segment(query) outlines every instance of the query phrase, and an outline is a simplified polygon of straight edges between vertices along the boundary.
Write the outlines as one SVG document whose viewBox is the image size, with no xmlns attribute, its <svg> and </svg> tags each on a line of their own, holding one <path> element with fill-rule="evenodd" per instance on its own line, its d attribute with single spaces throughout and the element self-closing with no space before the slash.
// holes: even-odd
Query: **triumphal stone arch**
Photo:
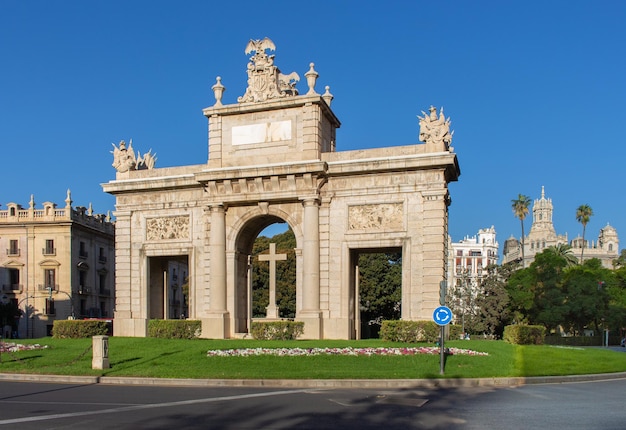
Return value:
<svg viewBox="0 0 626 430">
<path fill-rule="evenodd" d="M 124 336 L 146 336 L 149 319 L 183 317 L 202 321 L 202 338 L 243 337 L 250 329 L 249 257 L 257 235 L 274 222 L 286 222 L 296 237 L 296 320 L 304 322 L 304 338 L 350 339 L 359 337 L 359 317 L 357 256 L 363 252 L 402 252 L 402 318 L 408 320 L 430 320 L 439 300 L 439 283 L 445 278 L 448 208 L 450 201 L 447 183 L 457 180 L 460 172 L 451 141 L 450 121 L 432 107 L 419 119 L 421 143 L 409 145 L 346 151 L 337 151 L 336 130 L 341 125 L 331 108 L 332 98 L 328 85 L 322 95 L 316 91 L 317 72 L 312 62 L 304 75 L 305 91 L 298 90 L 300 76 L 295 72 L 283 74 L 274 63 L 274 44 L 268 38 L 248 42 L 247 89 L 232 105 L 222 101 L 225 88 L 220 77 L 212 87 L 216 102 L 202 111 L 208 120 L 208 161 L 204 164 L 159 168 L 155 166 L 156 154 L 138 154 L 123 142 L 113 148 L 116 177 L 102 187 L 116 197 L 116 306 L 114 318 L 114 334 Z M 172 314 L 170 305 L 177 302 L 176 291 L 166 285 L 175 282 L 187 288 L 185 315 Z M 390 127 L 394 124 L 376 124 L 380 127 Z"/>
</svg>

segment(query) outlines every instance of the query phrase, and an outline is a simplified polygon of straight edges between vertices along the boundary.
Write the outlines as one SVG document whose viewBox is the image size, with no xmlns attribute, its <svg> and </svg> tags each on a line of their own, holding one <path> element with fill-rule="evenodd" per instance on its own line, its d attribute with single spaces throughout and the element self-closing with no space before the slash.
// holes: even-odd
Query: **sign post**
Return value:
<svg viewBox="0 0 626 430">
<path fill-rule="evenodd" d="M 441 326 L 440 339 L 440 374 L 443 375 L 444 373 L 444 367 L 445 353 L 444 344 L 445 326 L 451 322 L 452 318 L 452 313 L 451 309 L 446 306 L 439 306 L 434 310 L 433 315 L 433 320 L 437 325 Z"/>
</svg>

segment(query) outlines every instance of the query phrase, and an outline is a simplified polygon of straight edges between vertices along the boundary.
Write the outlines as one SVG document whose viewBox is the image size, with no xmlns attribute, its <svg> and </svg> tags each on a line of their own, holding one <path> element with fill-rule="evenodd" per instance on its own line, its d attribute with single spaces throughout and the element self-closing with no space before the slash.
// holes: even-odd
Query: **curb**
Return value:
<svg viewBox="0 0 626 430">
<path fill-rule="evenodd" d="M 331 379 L 327 380 L 313 379 L 288 380 L 254 379 L 250 380 L 234 379 L 187 379 L 83 376 L 20 374 L 0 374 L 0 382 L 30 382 L 68 384 L 90 384 L 142 386 L 177 387 L 199 387 L 296 388 L 327 389 L 337 388 L 352 389 L 442 388 L 481 387 L 513 387 L 537 384 L 553 384 L 574 383 L 626 379 L 626 372 L 604 374 L 531 377 L 483 378 L 451 379 L 372 379 L 357 380 L 351 379 L 345 380 Z"/>
</svg>

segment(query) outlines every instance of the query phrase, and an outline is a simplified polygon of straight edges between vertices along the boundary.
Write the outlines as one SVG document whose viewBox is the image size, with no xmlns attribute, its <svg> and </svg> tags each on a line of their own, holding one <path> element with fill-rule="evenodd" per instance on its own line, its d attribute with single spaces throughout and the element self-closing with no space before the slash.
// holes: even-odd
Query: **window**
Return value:
<svg viewBox="0 0 626 430">
<path fill-rule="evenodd" d="M 20 252 L 19 251 L 18 240 L 10 240 L 9 243 L 9 249 L 7 250 L 7 254 L 11 256 L 19 256 Z"/>
<path fill-rule="evenodd" d="M 79 257 L 82 258 L 87 258 L 88 256 L 88 251 L 87 253 L 85 242 L 81 241 L 79 245 Z"/>
<path fill-rule="evenodd" d="M 9 275 L 10 289 L 12 291 L 20 290 L 20 281 L 19 270 L 14 268 L 9 268 L 8 271 Z"/>
<path fill-rule="evenodd" d="M 105 248 L 101 247 L 99 249 L 99 256 L 98 258 L 99 262 L 104 263 L 106 263 L 107 259 L 105 254 L 104 249 Z"/>
<path fill-rule="evenodd" d="M 54 299 L 50 298 L 46 298 L 45 307 L 45 311 L 46 315 L 55 315 L 55 312 Z"/>
<path fill-rule="evenodd" d="M 609 251 L 613 251 L 613 245 L 612 243 L 608 245 L 608 249 Z"/>
<path fill-rule="evenodd" d="M 54 240 L 52 239 L 47 239 L 45 242 L 45 247 L 43 251 L 43 254 L 46 255 L 54 255 L 56 254 L 54 244 Z"/>
<path fill-rule="evenodd" d="M 457 250 L 457 256 L 462 256 L 463 254 L 463 250 Z"/>
<path fill-rule="evenodd" d="M 79 293 L 82 294 L 86 294 L 88 291 L 86 284 L 87 282 L 87 271 L 83 270 L 79 270 L 78 272 L 79 278 Z"/>
<path fill-rule="evenodd" d="M 50 289 L 55 290 L 56 278 L 56 269 L 44 269 L 44 275 L 45 283 L 44 285 L 46 289 Z"/>
</svg>

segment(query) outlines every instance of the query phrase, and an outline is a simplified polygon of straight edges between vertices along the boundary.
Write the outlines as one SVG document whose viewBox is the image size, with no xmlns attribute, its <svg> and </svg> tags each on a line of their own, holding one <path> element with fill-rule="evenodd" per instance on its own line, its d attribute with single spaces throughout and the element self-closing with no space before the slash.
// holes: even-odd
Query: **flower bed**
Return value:
<svg viewBox="0 0 626 430">
<path fill-rule="evenodd" d="M 44 349 L 48 347 L 37 344 L 30 344 L 26 345 L 9 342 L 0 342 L 0 352 L 4 353 L 9 352 L 13 352 L 11 353 L 22 351 L 29 350 L 33 350 Z"/>
<path fill-rule="evenodd" d="M 306 356 L 329 355 L 364 356 L 382 355 L 393 356 L 400 356 L 422 354 L 428 354 L 433 355 L 440 354 L 440 347 L 418 347 L 396 348 L 354 348 L 348 347 L 346 348 L 259 348 L 216 350 L 210 350 L 206 353 L 208 357 L 242 357 L 266 355 L 281 356 Z M 446 354 L 451 355 L 460 355 L 487 356 L 488 353 L 456 348 L 446 348 Z"/>
</svg>

